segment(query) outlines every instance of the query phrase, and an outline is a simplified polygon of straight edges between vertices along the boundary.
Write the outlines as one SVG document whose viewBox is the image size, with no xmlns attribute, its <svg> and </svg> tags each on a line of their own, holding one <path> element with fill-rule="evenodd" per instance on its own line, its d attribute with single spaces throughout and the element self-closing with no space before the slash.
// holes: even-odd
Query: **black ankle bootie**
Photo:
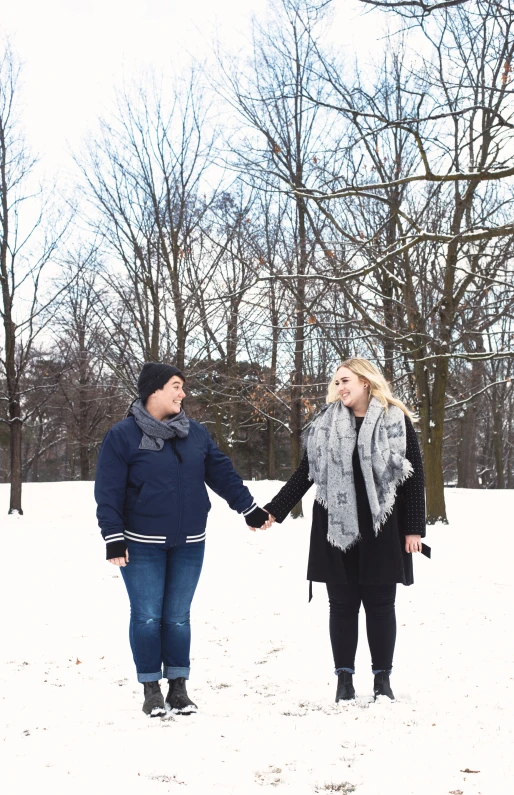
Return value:
<svg viewBox="0 0 514 795">
<path fill-rule="evenodd" d="M 353 675 L 345 670 L 338 673 L 338 681 L 335 699 L 336 703 L 342 700 L 350 700 L 355 699 L 355 690 L 353 684 Z"/>
<path fill-rule="evenodd" d="M 375 701 L 378 696 L 386 696 L 392 700 L 395 698 L 390 685 L 389 675 L 389 671 L 381 671 L 376 673 L 374 679 L 374 695 Z"/>
<path fill-rule="evenodd" d="M 173 712 L 186 715 L 197 711 L 197 706 L 188 696 L 186 688 L 186 680 L 182 677 L 174 679 L 169 679 L 169 689 L 166 702 L 169 707 Z"/>
<path fill-rule="evenodd" d="M 151 717 L 155 717 L 167 714 L 166 713 L 163 696 L 158 681 L 149 682 L 143 683 L 144 689 L 144 697 L 143 712 Z"/>
</svg>

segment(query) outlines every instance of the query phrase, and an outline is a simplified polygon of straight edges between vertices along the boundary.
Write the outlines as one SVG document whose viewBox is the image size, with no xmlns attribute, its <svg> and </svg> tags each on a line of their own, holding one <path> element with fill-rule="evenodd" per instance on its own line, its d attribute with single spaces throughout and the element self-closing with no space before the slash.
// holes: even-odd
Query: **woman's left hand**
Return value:
<svg viewBox="0 0 514 795">
<path fill-rule="evenodd" d="M 421 536 L 419 535 L 407 535 L 405 542 L 405 549 L 407 553 L 421 552 L 422 545 Z"/>
<path fill-rule="evenodd" d="M 250 530 L 255 532 L 257 530 L 255 529 L 265 530 L 269 529 L 276 520 L 275 519 L 271 514 L 268 514 L 269 517 L 267 521 L 259 528 L 257 528 L 250 526 L 249 527 Z"/>
</svg>

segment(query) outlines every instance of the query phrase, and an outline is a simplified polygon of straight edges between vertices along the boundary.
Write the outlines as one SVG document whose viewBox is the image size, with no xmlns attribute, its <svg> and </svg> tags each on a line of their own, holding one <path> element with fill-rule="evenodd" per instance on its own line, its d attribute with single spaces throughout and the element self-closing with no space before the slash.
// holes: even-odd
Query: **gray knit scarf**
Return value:
<svg viewBox="0 0 514 795">
<path fill-rule="evenodd" d="M 190 422 L 183 409 L 178 413 L 163 421 L 158 420 L 149 413 L 141 400 L 136 400 L 129 410 L 134 417 L 137 424 L 143 433 L 139 449 L 157 451 L 163 449 L 165 440 L 171 439 L 175 437 L 184 438 L 188 436 Z"/>
<path fill-rule="evenodd" d="M 309 463 L 309 476 L 317 486 L 316 500 L 328 510 L 328 541 L 343 551 L 349 548 L 360 539 L 352 461 L 357 435 L 355 416 L 339 399 L 315 419 L 309 430 L 307 440 L 307 452 Z M 376 398 L 372 398 L 358 435 L 358 453 L 373 521 L 373 525 L 376 535 L 393 510 L 398 486 L 413 473 L 412 465 L 406 458 L 406 439 L 405 416 L 400 408 L 390 404 L 387 412 Z"/>
</svg>

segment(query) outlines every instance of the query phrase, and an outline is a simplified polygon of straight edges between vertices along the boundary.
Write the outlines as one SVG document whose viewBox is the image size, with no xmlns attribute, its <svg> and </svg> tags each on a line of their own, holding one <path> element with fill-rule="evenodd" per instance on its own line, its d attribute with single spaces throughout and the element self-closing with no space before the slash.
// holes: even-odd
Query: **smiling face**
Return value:
<svg viewBox="0 0 514 795">
<path fill-rule="evenodd" d="M 182 401 L 185 397 L 185 393 L 183 387 L 184 383 L 181 378 L 177 376 L 172 376 L 163 388 L 158 390 L 149 396 L 146 405 L 148 412 L 157 419 L 162 420 L 180 412 Z"/>
<path fill-rule="evenodd" d="M 346 407 L 350 409 L 358 416 L 364 416 L 366 412 L 369 402 L 369 383 L 363 380 L 349 369 L 345 367 L 340 367 L 337 372 L 335 382 L 336 390 L 341 400 Z"/>
</svg>

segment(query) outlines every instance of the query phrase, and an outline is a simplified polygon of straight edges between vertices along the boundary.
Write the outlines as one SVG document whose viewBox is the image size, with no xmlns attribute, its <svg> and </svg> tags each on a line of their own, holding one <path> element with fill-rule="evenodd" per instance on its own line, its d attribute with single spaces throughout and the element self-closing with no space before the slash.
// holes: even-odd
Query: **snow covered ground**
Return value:
<svg viewBox="0 0 514 795">
<path fill-rule="evenodd" d="M 219 498 L 213 497 L 204 570 L 193 606 L 193 647 L 190 692 L 201 708 L 197 715 L 164 721 L 146 718 L 141 711 L 141 686 L 135 681 L 127 636 L 128 604 L 119 572 L 104 560 L 104 549 L 95 523 L 92 483 L 26 484 L 23 517 L 7 517 L 8 486 L 0 485 L 1 547 L 0 787 L 8 795 L 19 793 L 120 793 L 235 794 L 274 792 L 314 793 L 335 792 L 363 795 L 445 795 L 449 793 L 496 795 L 514 791 L 514 675 L 512 546 L 514 493 L 450 490 L 447 497 L 451 526 L 430 529 L 433 560 L 417 557 L 415 586 L 398 590 L 399 635 L 392 685 L 398 700 L 394 703 L 371 703 L 372 678 L 363 624 L 355 681 L 358 697 L 355 704 L 335 706 L 325 587 L 314 585 L 314 599 L 309 606 L 305 574 L 310 521 L 290 519 L 266 532 L 252 534 Z M 249 483 L 255 496 L 263 502 L 275 493 L 276 483 Z M 309 515 L 313 493 L 304 502 Z"/>
</svg>

